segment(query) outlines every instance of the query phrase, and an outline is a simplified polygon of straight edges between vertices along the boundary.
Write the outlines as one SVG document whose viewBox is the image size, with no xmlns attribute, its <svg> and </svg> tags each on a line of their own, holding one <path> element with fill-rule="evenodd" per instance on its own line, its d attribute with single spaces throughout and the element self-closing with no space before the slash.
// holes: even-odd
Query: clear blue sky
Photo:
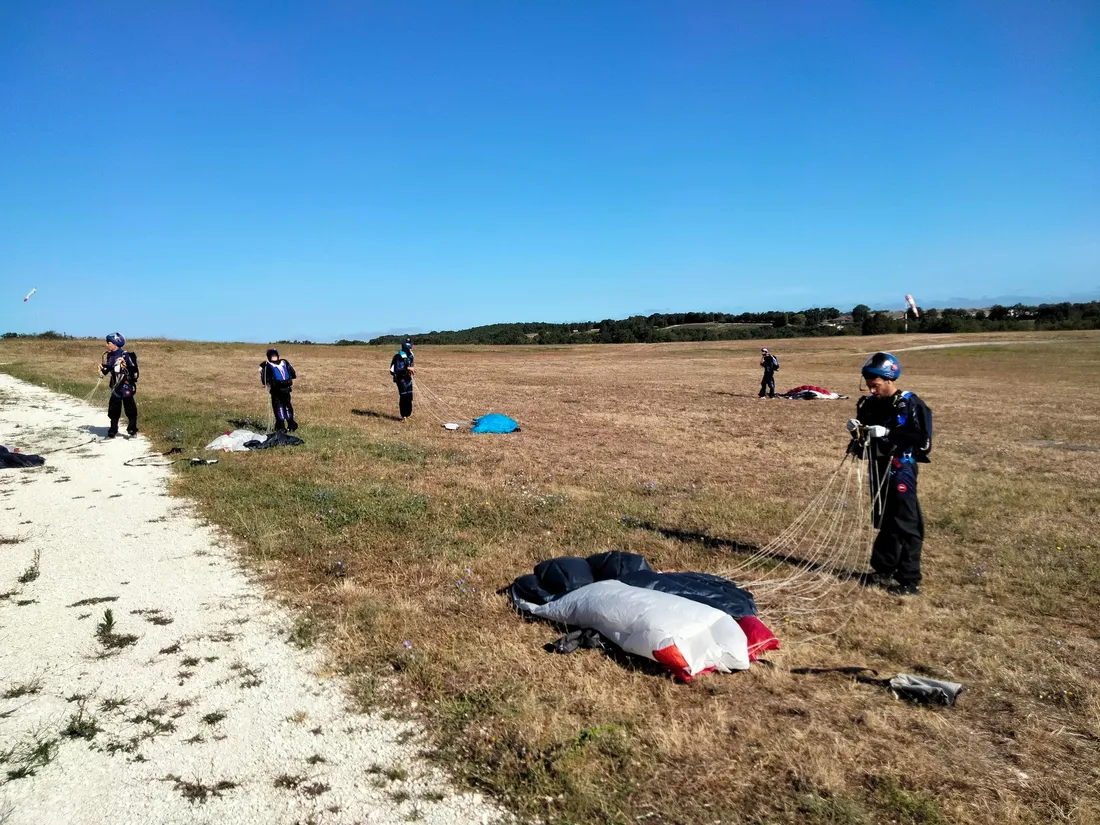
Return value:
<svg viewBox="0 0 1100 825">
<path fill-rule="evenodd" d="M 266 341 L 450 328 L 500 321 L 597 319 L 658 311 L 792 309 L 863 302 L 897 308 L 908 291 L 923 304 L 1001 296 L 1100 297 L 1100 3 L 1068 0 L 933 2 L 812 0 L 689 2 L 462 2 L 53 2 L 11 1 L 0 8 L 0 329 Z"/>
</svg>

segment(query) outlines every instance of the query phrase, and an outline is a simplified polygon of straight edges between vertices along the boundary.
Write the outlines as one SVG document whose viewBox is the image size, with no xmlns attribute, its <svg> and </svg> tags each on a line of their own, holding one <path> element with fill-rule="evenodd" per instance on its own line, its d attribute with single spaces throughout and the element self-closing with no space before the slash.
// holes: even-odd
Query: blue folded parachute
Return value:
<svg viewBox="0 0 1100 825">
<path fill-rule="evenodd" d="M 474 420 L 474 425 L 471 430 L 472 433 L 493 433 L 500 434 L 514 432 L 520 429 L 516 421 L 502 414 L 491 413 L 480 417 Z"/>
</svg>

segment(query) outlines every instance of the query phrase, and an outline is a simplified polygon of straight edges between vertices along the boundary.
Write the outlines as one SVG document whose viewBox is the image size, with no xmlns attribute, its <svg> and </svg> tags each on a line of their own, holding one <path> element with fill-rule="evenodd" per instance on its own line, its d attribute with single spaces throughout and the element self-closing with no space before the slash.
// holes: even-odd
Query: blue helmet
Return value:
<svg viewBox="0 0 1100 825">
<path fill-rule="evenodd" d="M 121 349 L 125 344 L 125 339 L 118 331 L 110 334 L 105 337 L 106 342 L 112 344 Z"/>
<path fill-rule="evenodd" d="M 887 352 L 876 352 L 865 361 L 861 371 L 864 377 L 880 377 L 893 382 L 901 375 L 901 366 L 896 356 Z"/>
<path fill-rule="evenodd" d="M 406 337 L 403 342 L 401 346 L 401 350 L 407 353 L 412 351 L 412 341 L 410 337 Z"/>
</svg>

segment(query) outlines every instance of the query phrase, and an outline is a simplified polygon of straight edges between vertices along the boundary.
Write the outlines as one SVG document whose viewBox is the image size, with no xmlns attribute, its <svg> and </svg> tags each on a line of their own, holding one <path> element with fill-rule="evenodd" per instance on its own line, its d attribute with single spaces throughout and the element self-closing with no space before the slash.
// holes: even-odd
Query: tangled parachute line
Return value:
<svg viewBox="0 0 1100 825">
<path fill-rule="evenodd" d="M 804 623 L 810 627 L 832 627 L 828 635 L 838 632 L 852 615 L 863 588 L 855 584 L 866 566 L 874 536 L 871 514 L 882 512 L 888 475 L 876 473 L 876 453 L 872 442 L 865 451 L 865 458 L 846 455 L 809 504 L 782 533 L 766 545 L 741 558 L 735 565 L 716 572 L 753 592 L 761 613 L 776 621 Z M 837 613 L 848 616 L 837 622 Z"/>
</svg>

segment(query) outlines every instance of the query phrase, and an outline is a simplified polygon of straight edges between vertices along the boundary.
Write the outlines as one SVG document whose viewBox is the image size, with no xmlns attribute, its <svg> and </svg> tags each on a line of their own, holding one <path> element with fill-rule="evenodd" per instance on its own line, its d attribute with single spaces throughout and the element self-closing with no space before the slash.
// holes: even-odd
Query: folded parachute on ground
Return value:
<svg viewBox="0 0 1100 825">
<path fill-rule="evenodd" d="M 474 420 L 471 430 L 472 433 L 484 433 L 503 434 L 521 430 L 517 422 L 511 418 L 505 415 L 496 413 L 491 413 L 482 416 Z"/>
<path fill-rule="evenodd" d="M 42 456 L 21 453 L 0 445 L 0 469 L 21 468 L 27 468 L 41 466 L 46 462 Z"/>
<path fill-rule="evenodd" d="M 305 443 L 296 436 L 281 432 L 276 432 L 268 435 L 258 434 L 248 430 L 240 429 L 217 437 L 206 446 L 206 450 L 219 450 L 227 452 L 246 451 L 282 446 L 295 446 Z"/>
<path fill-rule="evenodd" d="M 791 399 L 806 400 L 840 400 L 847 399 L 848 396 L 838 394 L 821 387 L 813 385 L 801 385 L 781 394 L 780 397 Z"/>
<path fill-rule="evenodd" d="M 624 650 L 660 663 L 685 682 L 708 670 L 728 671 L 746 669 L 761 651 L 778 647 L 778 641 L 756 617 L 756 606 L 751 594 L 730 581 L 704 573 L 660 573 L 652 570 L 644 558 L 636 554 L 614 551 L 587 557 L 560 557 L 539 563 L 533 573 L 517 578 L 508 590 L 513 604 L 521 613 L 575 628 L 592 629 Z"/>
<path fill-rule="evenodd" d="M 205 446 L 207 450 L 219 450 L 227 452 L 238 451 L 248 451 L 245 443 L 266 437 L 245 429 L 239 429 L 219 436 Z"/>
</svg>

